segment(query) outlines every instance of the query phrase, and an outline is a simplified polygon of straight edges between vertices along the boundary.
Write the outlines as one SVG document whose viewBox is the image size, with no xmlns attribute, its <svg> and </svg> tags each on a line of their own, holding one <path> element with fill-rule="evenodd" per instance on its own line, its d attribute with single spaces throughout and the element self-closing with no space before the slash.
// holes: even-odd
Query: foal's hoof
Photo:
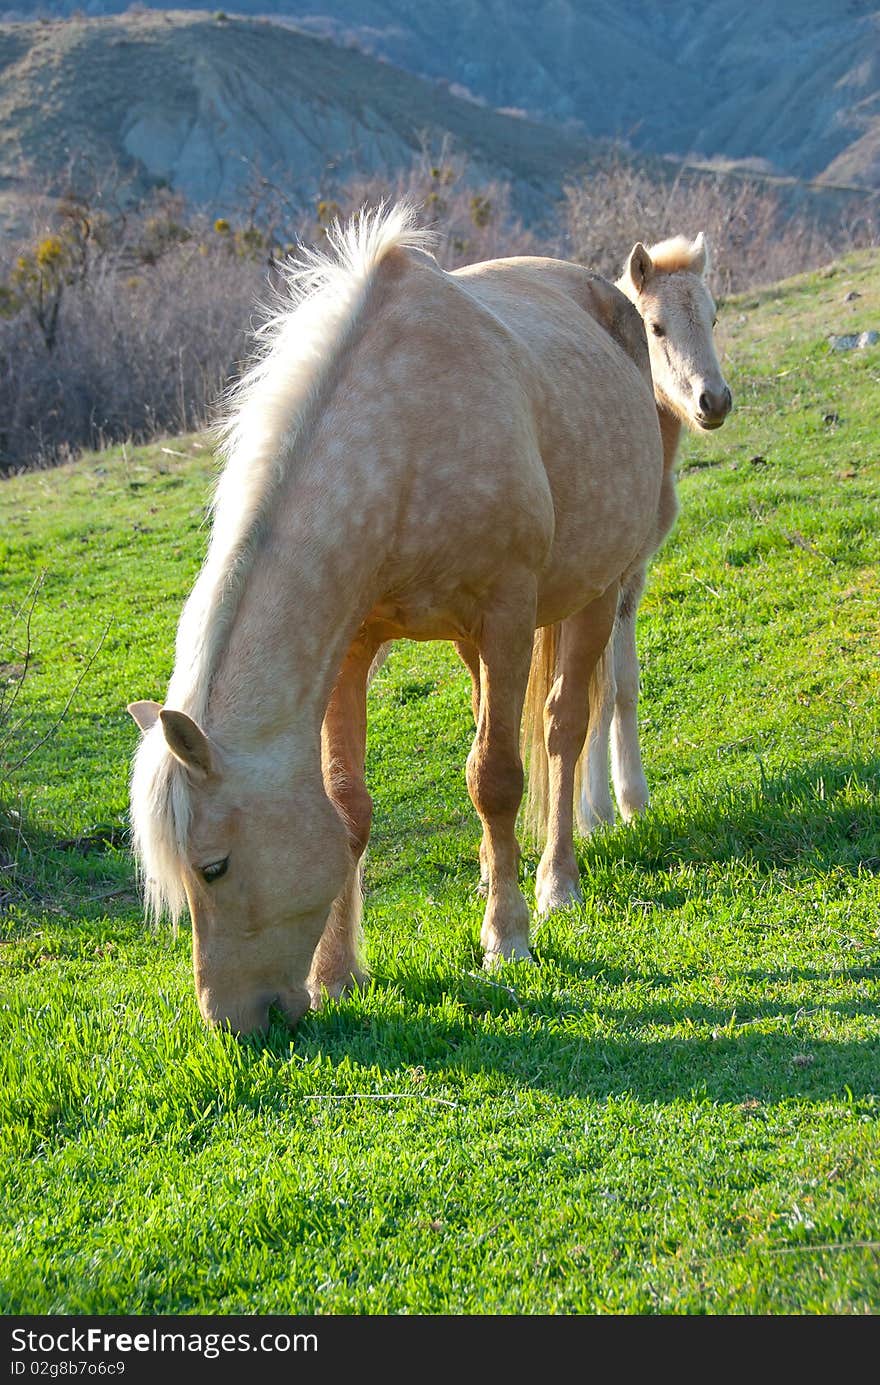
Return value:
<svg viewBox="0 0 880 1385">
<path fill-rule="evenodd" d="M 645 813 L 649 805 L 649 794 L 646 786 L 643 793 L 634 792 L 622 797 L 619 802 L 620 812 L 624 822 L 628 824 Z"/>
<path fill-rule="evenodd" d="M 509 943 L 498 949 L 487 950 L 484 955 L 483 968 L 489 972 L 495 970 L 506 962 L 513 961 L 522 961 L 533 962 L 533 958 L 527 943 Z"/>
<path fill-rule="evenodd" d="M 595 804 L 584 796 L 577 805 L 577 824 L 581 835 L 588 836 L 605 826 L 612 826 L 615 821 L 615 812 L 610 797 Z"/>
</svg>

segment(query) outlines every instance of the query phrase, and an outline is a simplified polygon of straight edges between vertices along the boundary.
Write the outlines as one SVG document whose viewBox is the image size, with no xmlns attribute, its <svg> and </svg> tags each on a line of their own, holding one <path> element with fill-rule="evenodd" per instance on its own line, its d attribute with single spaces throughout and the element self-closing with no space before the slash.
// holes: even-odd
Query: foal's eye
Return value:
<svg viewBox="0 0 880 1385">
<path fill-rule="evenodd" d="M 717 325 L 718 319 L 716 315 L 715 317 L 713 317 L 712 325 L 713 329 L 718 326 Z"/>
<path fill-rule="evenodd" d="M 211 884 L 225 874 L 227 870 L 229 861 L 228 855 L 226 858 L 206 865 L 200 868 L 199 872 L 206 883 Z"/>
<path fill-rule="evenodd" d="M 665 328 L 657 322 L 651 322 L 652 333 L 657 337 L 665 337 Z"/>
</svg>

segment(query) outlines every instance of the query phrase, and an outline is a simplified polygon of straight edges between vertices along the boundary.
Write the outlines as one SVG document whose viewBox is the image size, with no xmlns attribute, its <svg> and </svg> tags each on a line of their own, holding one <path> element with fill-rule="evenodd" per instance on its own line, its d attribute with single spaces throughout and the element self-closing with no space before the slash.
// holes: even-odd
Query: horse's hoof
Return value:
<svg viewBox="0 0 880 1385">
<path fill-rule="evenodd" d="M 645 773 L 639 772 L 626 782 L 615 785 L 615 795 L 621 816 L 626 823 L 645 812 L 648 808 L 650 795 Z"/>
<path fill-rule="evenodd" d="M 514 961 L 520 961 L 533 962 L 534 960 L 527 944 L 523 943 L 515 943 L 506 946 L 502 949 L 493 949 L 485 952 L 483 962 L 483 968 L 488 972 L 494 971 L 507 962 Z"/>
<path fill-rule="evenodd" d="M 536 912 L 540 917 L 556 910 L 583 903 L 583 895 L 578 882 L 563 882 L 555 881 L 546 883 L 536 889 Z"/>
</svg>

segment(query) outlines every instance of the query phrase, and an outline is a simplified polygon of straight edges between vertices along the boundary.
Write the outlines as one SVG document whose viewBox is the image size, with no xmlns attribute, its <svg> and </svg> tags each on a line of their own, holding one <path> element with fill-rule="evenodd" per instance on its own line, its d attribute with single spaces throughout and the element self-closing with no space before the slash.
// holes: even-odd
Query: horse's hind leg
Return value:
<svg viewBox="0 0 880 1385">
<path fill-rule="evenodd" d="M 548 767 L 548 802 L 547 841 L 538 869 L 536 881 L 536 900 L 539 914 L 580 900 L 581 894 L 573 842 L 573 795 L 576 764 L 583 748 L 589 721 L 589 691 L 590 681 L 613 629 L 618 591 L 616 583 L 604 595 L 561 624 L 554 682 L 544 706 L 544 722 Z"/>
<path fill-rule="evenodd" d="M 472 712 L 475 725 L 479 724 L 480 698 L 480 657 L 476 646 L 464 641 L 455 641 L 455 648 L 460 658 L 467 668 L 471 678 L 471 698 Z M 480 843 L 479 856 L 480 870 L 479 893 L 485 896 L 488 892 L 489 873 L 485 832 Z"/>
<path fill-rule="evenodd" d="M 519 747 L 519 733 L 532 650 L 536 597 L 535 580 L 530 576 L 505 591 L 504 600 L 485 612 L 479 645 L 480 667 L 480 692 L 476 735 L 467 762 L 467 785 L 482 824 L 485 862 L 488 872 L 487 900 L 481 934 L 486 966 L 491 967 L 503 959 L 528 958 L 529 910 L 518 883 L 519 849 L 515 834 L 515 823 L 522 796 L 524 779 Z"/>
<path fill-rule="evenodd" d="M 324 992 L 332 998 L 337 998 L 353 985 L 361 985 L 367 976 L 361 960 L 362 868 L 371 822 L 372 802 L 364 780 L 366 733 L 366 690 L 376 645 L 362 637 L 350 648 L 329 701 L 322 728 L 322 765 L 326 789 L 347 827 L 353 862 L 344 886 L 334 902 L 312 962 L 308 983 L 313 1006 L 320 1004 Z"/>
<path fill-rule="evenodd" d="M 636 616 L 645 581 L 645 571 L 642 567 L 628 579 L 619 607 L 614 635 L 614 673 L 616 688 L 614 715 L 611 730 L 611 765 L 615 796 L 623 819 L 628 822 L 648 806 L 649 792 L 641 758 L 638 725 L 639 668 L 636 644 Z"/>
</svg>

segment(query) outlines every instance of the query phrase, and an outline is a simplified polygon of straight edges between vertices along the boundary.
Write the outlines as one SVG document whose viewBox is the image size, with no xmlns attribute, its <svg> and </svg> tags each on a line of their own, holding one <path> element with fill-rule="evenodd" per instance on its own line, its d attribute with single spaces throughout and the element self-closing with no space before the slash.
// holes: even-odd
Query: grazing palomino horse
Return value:
<svg viewBox="0 0 880 1385">
<path fill-rule="evenodd" d="M 683 423 L 701 432 L 721 427 L 732 405 L 731 392 L 723 378 L 712 339 L 716 308 L 706 283 L 708 249 L 702 233 L 692 242 L 680 236 L 647 249 L 640 243 L 633 248 L 617 286 L 638 309 L 647 332 L 655 400 L 663 446 L 663 475 L 657 514 L 645 546 L 620 582 L 620 594 L 612 640 L 581 687 L 582 699 L 578 714 L 563 728 L 555 707 L 561 683 L 578 675 L 568 656 L 566 622 L 537 631 L 524 715 L 523 748 L 530 758 L 528 821 L 536 838 L 548 834 L 535 885 L 539 913 L 580 899 L 573 845 L 572 791 L 582 829 L 588 831 L 599 822 L 615 820 L 608 782 L 609 731 L 615 797 L 626 822 L 648 805 L 648 790 L 640 755 L 637 715 L 639 673 L 634 626 L 649 559 L 670 531 L 677 513 L 674 465 Z"/>
<path fill-rule="evenodd" d="M 371 804 L 364 782 L 367 679 L 377 649 L 394 638 L 455 639 L 476 652 L 480 693 L 476 734 L 467 762 L 467 785 L 482 825 L 488 888 L 481 938 L 487 962 L 528 956 L 529 909 L 518 885 L 515 823 L 523 786 L 519 733 L 536 627 L 563 621 L 562 641 L 578 679 L 559 688 L 554 707 L 569 716 L 614 625 L 621 580 L 649 549 L 662 490 L 663 452 L 643 323 L 624 293 L 578 266 L 543 258 L 498 260 L 447 274 L 435 262 L 405 208 L 365 215 L 331 237 L 335 255 L 312 255 L 291 277 L 295 298 L 267 325 L 262 356 L 237 387 L 206 561 L 182 613 L 166 703 L 136 702 L 129 708 L 143 733 L 131 776 L 134 838 L 152 912 L 191 913 L 196 990 L 204 1019 L 246 1034 L 265 1026 L 272 1003 L 294 1024 L 309 1006 L 359 980 L 360 860 L 368 838 Z"/>
</svg>

